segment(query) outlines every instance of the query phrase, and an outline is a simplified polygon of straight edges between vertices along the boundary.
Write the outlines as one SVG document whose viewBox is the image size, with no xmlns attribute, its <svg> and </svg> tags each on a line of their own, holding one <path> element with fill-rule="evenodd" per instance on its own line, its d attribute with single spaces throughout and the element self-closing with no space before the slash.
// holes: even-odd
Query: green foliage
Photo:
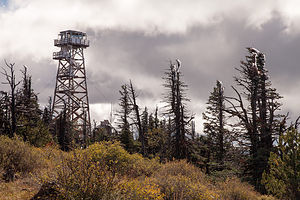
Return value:
<svg viewBox="0 0 300 200">
<path fill-rule="evenodd" d="M 93 140 L 94 142 L 109 141 L 113 141 L 117 139 L 117 134 L 112 132 L 112 130 L 110 130 L 105 127 L 101 127 L 101 128 L 94 129 L 93 132 L 94 136 Z"/>
<path fill-rule="evenodd" d="M 131 153 L 134 153 L 136 149 L 135 141 L 134 141 L 132 132 L 129 130 L 129 126 L 128 128 L 124 128 L 121 130 L 120 137 L 120 141 L 126 150 Z"/>
<path fill-rule="evenodd" d="M 146 132 L 147 138 L 147 151 L 150 157 L 151 156 L 160 156 L 161 158 L 164 157 L 164 158 L 168 156 L 168 142 L 169 136 L 165 129 L 158 127 L 160 128 L 157 128 L 149 129 L 147 133 Z"/>
<path fill-rule="evenodd" d="M 41 167 L 43 163 L 37 151 L 36 151 L 28 144 L 17 138 L 15 138 L 11 139 L 6 136 L 0 136 L 0 166 L 4 171 L 4 178 L 8 181 L 13 181 L 15 176 L 15 173 L 19 172 L 23 174 L 26 174 L 32 172 L 36 169 L 40 168 Z"/>
<path fill-rule="evenodd" d="M 269 194 L 273 194 L 275 196 L 280 199 L 300 199 L 300 144 L 300 135 L 296 129 L 291 129 L 285 133 L 280 136 L 279 141 L 278 148 L 277 146 L 278 152 L 276 153 L 271 153 L 269 160 L 269 170 L 264 172 L 262 182 Z"/>
<path fill-rule="evenodd" d="M 29 125 L 33 123 L 32 121 L 28 122 L 25 118 L 19 118 L 18 123 L 23 125 L 18 126 L 17 133 L 22 136 L 23 136 L 24 140 L 28 141 L 31 144 L 37 147 L 41 147 L 46 145 L 47 144 L 52 141 L 52 135 L 49 130 L 49 127 L 45 125 L 43 121 L 42 120 L 38 120 L 34 125 Z"/>
</svg>

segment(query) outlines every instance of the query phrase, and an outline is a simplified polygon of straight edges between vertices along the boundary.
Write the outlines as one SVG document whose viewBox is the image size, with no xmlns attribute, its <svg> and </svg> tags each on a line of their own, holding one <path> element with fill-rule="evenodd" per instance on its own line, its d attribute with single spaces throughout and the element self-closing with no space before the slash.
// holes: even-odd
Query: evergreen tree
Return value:
<svg viewBox="0 0 300 200">
<path fill-rule="evenodd" d="M 229 136 L 228 131 L 225 126 L 226 126 L 225 109 L 225 102 L 224 89 L 221 82 L 217 81 L 216 87 L 214 87 L 213 91 L 209 97 L 205 113 L 203 113 L 203 119 L 205 120 L 204 127 L 204 131 L 207 135 L 208 142 L 209 148 L 210 153 L 208 154 L 212 158 L 208 158 L 211 162 L 207 164 L 212 168 L 220 170 L 224 169 L 224 162 L 227 150 L 230 145 L 229 140 Z"/>
<path fill-rule="evenodd" d="M 171 133 L 172 139 L 171 144 L 172 152 L 172 157 L 179 159 L 188 158 L 188 140 L 187 135 L 190 134 L 188 129 L 188 125 L 193 118 L 193 117 L 188 116 L 186 106 L 186 102 L 190 100 L 187 98 L 185 93 L 187 86 L 181 79 L 182 78 L 182 74 L 179 69 L 181 67 L 181 63 L 177 58 L 176 64 L 170 63 L 170 68 L 165 72 L 165 76 L 163 78 L 165 81 L 164 87 L 166 88 L 167 92 L 164 99 L 167 104 L 167 109 L 166 114 L 170 115 L 171 119 L 171 123 L 172 129 Z"/>
<path fill-rule="evenodd" d="M 7 92 L 1 91 L 0 92 L 0 135 L 10 135 L 10 115 L 9 104 L 10 106 L 9 98 Z"/>
<path fill-rule="evenodd" d="M 132 110 L 130 102 L 130 98 L 128 89 L 127 85 L 123 85 L 122 84 L 121 89 L 119 92 L 121 96 L 119 100 L 120 100 L 119 107 L 120 105 L 120 109 L 118 113 L 119 117 L 120 140 L 120 141 L 124 146 L 125 149 L 129 152 L 133 153 L 134 151 L 134 142 L 133 135 L 130 129 L 130 125 L 129 120 L 130 114 Z"/>
<path fill-rule="evenodd" d="M 277 148 L 275 152 L 271 152 L 269 160 L 269 168 L 264 172 L 262 182 L 265 185 L 267 192 L 275 196 L 279 199 L 288 199 L 295 200 L 300 199 L 300 139 L 300 135 L 297 129 L 291 127 L 288 131 L 280 135 Z"/>
<path fill-rule="evenodd" d="M 38 122 L 41 120 L 41 116 L 42 112 L 39 108 L 38 99 L 32 88 L 31 76 L 27 74 L 27 69 L 24 65 L 24 69 L 22 72 L 23 76 L 22 83 L 22 88 L 18 90 L 18 92 L 16 96 L 16 107 L 17 129 L 17 133 L 21 135 L 25 141 L 30 141 L 31 143 L 31 138 L 36 136 L 30 134 L 32 133 L 31 129 L 37 126 Z"/>
<path fill-rule="evenodd" d="M 242 91 L 240 93 L 235 87 L 231 86 L 237 95 L 237 97 L 229 97 L 227 98 L 232 108 L 226 110 L 232 115 L 239 118 L 238 126 L 242 127 L 241 141 L 245 141 L 245 145 L 249 146 L 249 150 L 250 158 L 244 175 L 250 174 L 251 178 L 251 182 L 255 185 L 258 190 L 262 191 L 264 190 L 261 184 L 261 177 L 263 172 L 267 167 L 267 162 L 273 146 L 274 137 L 278 131 L 279 123 L 278 119 L 279 115 L 276 113 L 279 109 L 281 104 L 277 100 L 281 98 L 274 88 L 271 87 L 271 83 L 268 77 L 266 68 L 265 67 L 265 55 L 254 48 L 248 48 L 249 55 L 246 57 L 246 61 L 241 61 L 240 68 L 236 68 L 240 75 L 235 77 L 235 81 Z"/>
<path fill-rule="evenodd" d="M 74 145 L 74 138 L 71 123 L 69 119 L 67 114 L 66 107 L 65 107 L 58 117 L 56 121 L 56 125 L 58 144 L 59 142 L 60 148 L 64 151 L 69 151 L 73 149 Z"/>
<path fill-rule="evenodd" d="M 147 107 L 145 107 L 141 117 L 142 130 L 144 134 L 145 132 L 145 135 L 148 131 L 149 127 L 148 112 L 148 111 Z M 146 139 L 146 135 L 145 136 L 145 141 Z"/>
<path fill-rule="evenodd" d="M 48 104 L 44 109 L 42 117 L 43 122 L 48 126 L 50 126 L 50 125 L 52 118 L 52 108 L 51 110 L 52 104 L 52 99 L 53 98 L 49 97 Z"/>
</svg>

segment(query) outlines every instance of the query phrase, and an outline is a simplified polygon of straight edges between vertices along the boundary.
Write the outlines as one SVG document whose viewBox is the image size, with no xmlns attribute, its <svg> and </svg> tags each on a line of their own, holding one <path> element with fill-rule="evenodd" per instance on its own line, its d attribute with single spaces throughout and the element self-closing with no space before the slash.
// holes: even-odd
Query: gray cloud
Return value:
<svg viewBox="0 0 300 200">
<path fill-rule="evenodd" d="M 179 58 L 183 64 L 182 70 L 185 82 L 189 85 L 188 95 L 191 99 L 190 107 L 197 115 L 197 123 L 201 125 L 201 114 L 204 110 L 206 101 L 217 79 L 224 81 L 227 95 L 233 94 L 230 88 L 233 83 L 234 67 L 238 67 L 240 60 L 244 59 L 246 52 L 245 47 L 254 46 L 267 54 L 267 65 L 274 85 L 285 98 L 284 111 L 291 111 L 296 114 L 300 113 L 300 109 L 298 105 L 298 89 L 300 85 L 298 78 L 300 71 L 298 66 L 300 39 L 297 23 L 298 15 L 289 10 L 296 4 L 285 4 L 281 1 L 266 1 L 258 7 L 253 5 L 253 0 L 243 4 L 228 2 L 224 8 L 218 5 L 218 1 L 212 1 L 206 5 L 204 1 L 194 4 L 192 2 L 175 5 L 168 1 L 155 5 L 156 10 L 147 3 L 135 3 L 125 5 L 117 1 L 91 1 L 85 4 L 77 0 L 66 14 L 60 8 L 56 13 L 52 13 L 54 2 L 41 5 L 40 1 L 28 0 L 23 4 L 16 0 L 11 2 L 21 6 L 17 9 L 8 11 L 0 8 L 0 25 L 4 28 L 0 35 L 0 57 L 16 62 L 19 66 L 24 64 L 29 66 L 29 71 L 33 77 L 34 89 L 39 93 L 39 97 L 42 104 L 46 103 L 48 96 L 53 96 L 57 63 L 51 59 L 52 51 L 58 51 L 53 45 L 53 41 L 60 30 L 74 28 L 87 32 L 91 45 L 85 52 L 90 102 L 94 104 L 102 104 L 108 106 L 110 102 L 118 104 L 120 86 L 131 79 L 139 92 L 140 103 L 153 108 L 161 101 L 164 90 L 162 76 L 170 61 Z M 36 11 L 36 16 L 29 15 L 31 11 Z M 99 111 L 96 117 L 106 114 Z M 62 5 L 67 5 L 69 1 L 63 1 Z M 82 12 L 77 12 L 80 7 Z"/>
</svg>

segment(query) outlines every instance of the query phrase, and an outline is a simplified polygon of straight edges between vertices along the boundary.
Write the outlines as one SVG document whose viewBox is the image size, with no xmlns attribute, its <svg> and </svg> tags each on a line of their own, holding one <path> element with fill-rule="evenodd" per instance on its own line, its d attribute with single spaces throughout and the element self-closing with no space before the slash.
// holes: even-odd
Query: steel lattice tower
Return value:
<svg viewBox="0 0 300 200">
<path fill-rule="evenodd" d="M 73 129 L 76 130 L 77 135 L 82 141 L 84 134 L 90 137 L 91 129 L 89 107 L 87 86 L 84 56 L 83 51 L 86 47 L 89 47 L 89 42 L 86 33 L 70 30 L 62 31 L 54 41 L 54 45 L 60 48 L 60 52 L 53 52 L 53 59 L 57 60 L 59 61 L 58 66 L 55 90 L 54 95 L 52 111 L 55 120 L 62 112 L 65 109 L 67 117 L 71 122 Z"/>
</svg>

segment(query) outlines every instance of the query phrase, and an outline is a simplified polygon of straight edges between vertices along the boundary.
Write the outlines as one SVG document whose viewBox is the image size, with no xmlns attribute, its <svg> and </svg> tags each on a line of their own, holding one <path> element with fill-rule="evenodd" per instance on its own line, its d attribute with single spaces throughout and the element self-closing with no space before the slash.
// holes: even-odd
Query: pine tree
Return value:
<svg viewBox="0 0 300 200">
<path fill-rule="evenodd" d="M 10 111 L 9 107 L 10 103 L 9 101 L 9 97 L 7 93 L 8 92 L 0 91 L 0 135 L 4 134 L 5 135 L 9 136 L 10 134 Z"/>
<path fill-rule="evenodd" d="M 149 108 L 145 107 L 141 117 L 142 130 L 144 134 L 145 132 L 145 141 L 146 139 L 146 135 L 148 131 L 149 127 L 148 113 L 148 109 Z"/>
<path fill-rule="evenodd" d="M 129 119 L 132 108 L 130 102 L 130 98 L 128 89 L 127 85 L 123 85 L 122 84 L 121 89 L 119 92 L 121 96 L 119 100 L 120 100 L 119 107 L 120 105 L 120 109 L 118 113 L 119 119 L 120 139 L 121 143 L 123 144 L 125 149 L 129 152 L 133 153 L 134 151 L 134 142 L 133 135 L 130 129 L 130 124 Z"/>
<path fill-rule="evenodd" d="M 31 138 L 36 136 L 30 134 L 32 133 L 31 129 L 37 126 L 38 123 L 41 119 L 42 112 L 39 108 L 38 99 L 32 88 L 31 76 L 29 75 L 28 74 L 27 69 L 24 65 L 24 69 L 22 72 L 23 76 L 22 83 L 22 88 L 19 89 L 16 96 L 16 107 L 17 129 L 17 133 L 21 135 L 25 141 L 30 141 L 31 143 Z"/>
<path fill-rule="evenodd" d="M 60 147 L 63 151 L 69 151 L 73 149 L 74 145 L 73 146 L 74 141 L 75 137 L 74 139 L 73 133 L 71 127 L 71 123 L 67 116 L 66 107 L 65 107 L 58 117 L 56 121 L 56 127 L 58 143 L 59 143 Z"/>
<path fill-rule="evenodd" d="M 187 135 L 190 133 L 188 129 L 188 125 L 193 118 L 193 117 L 188 116 L 186 106 L 186 102 L 190 100 L 187 98 L 185 92 L 188 86 L 181 80 L 182 74 L 179 69 L 181 67 L 181 63 L 177 58 L 176 64 L 170 63 L 170 68 L 165 72 L 165 76 L 163 78 L 165 81 L 164 87 L 166 88 L 167 92 L 164 99 L 167 104 L 167 110 L 165 114 L 169 114 L 171 118 L 172 128 L 172 142 L 171 140 L 172 146 L 172 157 L 179 159 L 188 158 L 188 140 Z"/>
<path fill-rule="evenodd" d="M 50 125 L 52 118 L 52 108 L 51 110 L 52 104 L 52 99 L 53 98 L 49 97 L 48 104 L 44 109 L 42 117 L 42 119 L 45 125 L 50 126 Z"/>
<path fill-rule="evenodd" d="M 225 102 L 224 89 L 221 82 L 217 81 L 216 87 L 214 87 L 213 91 L 209 97 L 205 113 L 203 113 L 203 119 L 205 120 L 204 127 L 204 131 L 207 135 L 208 140 L 209 148 L 211 158 L 207 158 L 211 161 L 207 164 L 211 167 L 215 169 L 222 170 L 224 167 L 224 162 L 227 150 L 228 150 L 229 138 L 228 132 L 230 132 L 226 129 L 225 106 Z M 213 164 L 216 163 L 217 165 Z"/>
<path fill-rule="evenodd" d="M 267 192 L 275 196 L 279 199 L 289 199 L 293 200 L 300 199 L 300 139 L 300 135 L 297 129 L 293 128 L 289 128 L 287 132 L 281 134 L 279 138 L 278 145 L 275 152 L 271 152 L 269 160 L 269 168 L 263 173 L 263 177 L 262 182 L 265 185 Z"/>
<path fill-rule="evenodd" d="M 232 87 L 238 97 L 228 97 L 227 99 L 231 107 L 227 110 L 231 115 L 239 118 L 238 126 L 242 127 L 241 141 L 245 142 L 244 144 L 249 146 L 250 159 L 245 172 L 251 176 L 251 182 L 255 185 L 258 190 L 262 191 L 264 190 L 261 184 L 261 177 L 263 172 L 267 167 L 267 161 L 273 146 L 273 142 L 279 127 L 278 114 L 276 113 L 280 108 L 281 104 L 277 102 L 281 97 L 271 85 L 265 66 L 265 55 L 254 48 L 248 48 L 249 55 L 246 57 L 246 61 L 241 61 L 240 68 L 235 68 L 239 72 L 239 76 L 234 77 L 237 84 L 241 89 L 240 93 L 233 85 Z"/>
</svg>

